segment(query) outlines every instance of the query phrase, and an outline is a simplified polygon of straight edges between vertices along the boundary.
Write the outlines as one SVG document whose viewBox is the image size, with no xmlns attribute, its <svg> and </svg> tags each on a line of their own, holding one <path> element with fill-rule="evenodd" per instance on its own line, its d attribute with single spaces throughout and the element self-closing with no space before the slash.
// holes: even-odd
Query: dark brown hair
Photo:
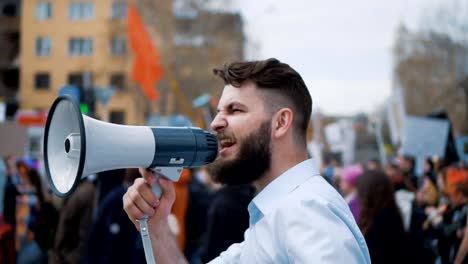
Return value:
<svg viewBox="0 0 468 264">
<path fill-rule="evenodd" d="M 375 217 L 382 209 L 388 209 L 396 211 L 399 215 L 399 212 L 394 199 L 394 192 L 393 187 L 389 179 L 383 172 L 377 171 L 366 171 L 357 181 L 357 191 L 359 204 L 361 208 L 359 220 L 359 226 L 365 235 L 371 227 Z"/>
<path fill-rule="evenodd" d="M 292 68 L 287 64 L 283 63 L 276 59 L 270 57 L 270 59 L 258 61 L 243 61 L 233 62 L 225 64 L 223 68 L 213 70 L 214 74 L 222 78 L 226 85 L 229 84 L 237 88 L 241 87 L 244 82 L 249 81 L 254 82 L 259 90 L 263 92 L 265 105 L 272 114 L 284 107 L 290 108 L 294 113 L 293 127 L 295 128 L 296 134 L 303 143 L 306 139 L 307 129 L 312 109 L 312 98 L 301 76 Z"/>
</svg>

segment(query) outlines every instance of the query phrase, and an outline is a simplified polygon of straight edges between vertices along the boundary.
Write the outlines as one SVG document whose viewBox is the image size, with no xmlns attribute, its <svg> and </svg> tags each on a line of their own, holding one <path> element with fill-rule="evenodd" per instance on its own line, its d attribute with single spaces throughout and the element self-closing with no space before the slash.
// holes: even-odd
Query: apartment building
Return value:
<svg viewBox="0 0 468 264">
<path fill-rule="evenodd" d="M 116 91 L 112 97 L 106 113 L 98 102 L 95 106 L 95 117 L 100 118 L 106 117 L 110 122 L 126 124 L 144 124 L 146 116 L 149 110 L 149 103 L 145 98 L 138 86 L 129 80 L 129 73 L 132 63 L 132 58 L 127 40 L 126 20 L 127 0 L 65 0 L 39 0 L 37 1 L 23 1 L 21 11 L 21 38 L 20 109 L 26 110 L 46 111 L 58 95 L 61 88 L 67 85 L 77 85 L 85 89 L 99 89 L 113 87 Z M 156 1 L 163 5 L 170 6 L 170 1 Z M 162 9 L 158 9 L 152 14 L 164 13 Z M 166 42 L 160 34 L 159 44 Z"/>
</svg>

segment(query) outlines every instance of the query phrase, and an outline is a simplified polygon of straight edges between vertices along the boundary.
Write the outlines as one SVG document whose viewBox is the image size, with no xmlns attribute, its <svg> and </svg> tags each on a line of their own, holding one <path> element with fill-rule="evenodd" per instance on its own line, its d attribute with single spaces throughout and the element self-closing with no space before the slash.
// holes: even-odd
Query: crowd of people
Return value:
<svg viewBox="0 0 468 264">
<path fill-rule="evenodd" d="M 326 161 L 321 171 L 324 178 L 342 194 L 365 237 L 373 263 L 466 263 L 468 251 L 468 228 L 465 228 L 468 220 L 468 171 L 463 161 L 444 167 L 430 159 L 425 160 L 423 176 L 415 176 L 414 158 L 402 156 L 392 163 L 382 167 L 377 160 L 370 160 L 366 163 L 342 167 L 337 160 Z M 140 235 L 122 209 L 122 197 L 127 189 L 140 174 L 136 169 L 112 171 L 96 178 L 91 177 L 81 182 L 74 194 L 63 200 L 52 195 L 37 169 L 37 165 L 29 161 L 7 157 L 4 161 L 5 170 L 1 180 L 2 210 L 0 221 L 0 263 L 141 263 L 145 261 Z M 222 186 L 213 182 L 204 169 L 194 171 L 185 170 L 176 188 L 178 197 L 173 209 L 174 220 L 172 229 L 190 263 L 205 263 L 217 256 L 233 243 L 243 241 L 244 231 L 249 227 L 247 206 L 255 194 L 252 186 Z"/>
<path fill-rule="evenodd" d="M 424 164 L 424 170 L 422 175 L 416 175 L 415 162 L 414 158 L 407 156 L 400 156 L 392 162 L 384 166 L 374 159 L 362 164 L 341 167 L 336 159 L 326 160 L 321 173 L 344 197 L 367 242 L 372 261 L 376 263 L 468 263 L 468 230 L 467 226 L 468 200 L 468 184 L 467 179 L 468 173 L 466 165 L 463 161 L 453 164 L 444 165 L 443 162 L 427 158 Z"/>
<path fill-rule="evenodd" d="M 43 175 L 39 172 L 38 163 L 25 159 L 19 159 L 9 156 L 0 161 L 0 263 L 144 263 L 145 259 L 140 235 L 123 210 L 122 196 L 137 177 L 142 177 L 137 169 L 119 170 L 110 171 L 91 176 L 82 181 L 72 195 L 63 199 L 54 195 L 49 188 Z M 244 232 L 248 227 L 248 217 L 247 206 L 254 195 L 254 188 L 250 186 L 227 187 L 214 183 L 203 168 L 199 170 L 184 170 L 180 180 L 176 184 L 177 200 L 172 210 L 173 219 L 171 229 L 176 236 L 179 245 L 191 263 L 205 263 L 225 250 L 230 244 L 242 241 Z"/>
</svg>

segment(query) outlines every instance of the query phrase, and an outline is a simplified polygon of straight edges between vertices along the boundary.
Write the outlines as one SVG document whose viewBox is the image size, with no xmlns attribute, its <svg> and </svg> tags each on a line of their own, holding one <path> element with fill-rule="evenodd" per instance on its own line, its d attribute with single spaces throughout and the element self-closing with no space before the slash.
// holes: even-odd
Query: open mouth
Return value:
<svg viewBox="0 0 468 264">
<path fill-rule="evenodd" d="M 219 140 L 220 149 L 220 153 L 224 152 L 236 144 L 236 142 L 234 140 L 226 138 Z"/>
</svg>

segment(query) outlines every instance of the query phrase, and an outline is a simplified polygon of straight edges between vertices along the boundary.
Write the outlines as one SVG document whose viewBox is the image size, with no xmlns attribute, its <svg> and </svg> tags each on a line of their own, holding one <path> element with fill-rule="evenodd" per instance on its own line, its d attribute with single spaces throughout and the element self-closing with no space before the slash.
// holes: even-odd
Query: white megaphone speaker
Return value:
<svg viewBox="0 0 468 264">
<path fill-rule="evenodd" d="M 118 125 L 104 122 L 82 115 L 76 102 L 70 96 L 60 96 L 54 102 L 49 112 L 45 129 L 44 144 L 44 157 L 46 173 L 49 183 L 55 194 L 61 197 L 67 196 L 73 192 L 81 178 L 98 172 L 122 168 L 137 168 L 142 167 L 151 168 L 173 181 L 178 181 L 183 168 L 190 168 L 199 167 L 214 161 L 217 155 L 218 147 L 216 137 L 212 134 L 199 128 L 179 127 L 158 127 Z M 153 190 L 157 196 L 161 196 L 160 189 Z"/>
</svg>

